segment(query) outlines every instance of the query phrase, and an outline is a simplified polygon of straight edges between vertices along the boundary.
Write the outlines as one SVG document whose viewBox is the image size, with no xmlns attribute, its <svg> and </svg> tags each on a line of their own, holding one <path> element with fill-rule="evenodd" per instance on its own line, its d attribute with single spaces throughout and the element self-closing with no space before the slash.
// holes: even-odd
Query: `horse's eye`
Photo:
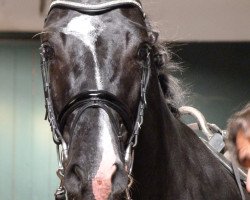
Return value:
<svg viewBox="0 0 250 200">
<path fill-rule="evenodd" d="M 51 60 L 54 56 L 54 49 L 50 46 L 47 44 L 43 44 L 42 47 L 42 53 L 45 59 L 47 60 Z"/>
<path fill-rule="evenodd" d="M 138 58 L 141 60 L 145 60 L 148 56 L 149 50 L 149 46 L 146 44 L 144 44 L 140 46 L 138 52 Z"/>
</svg>

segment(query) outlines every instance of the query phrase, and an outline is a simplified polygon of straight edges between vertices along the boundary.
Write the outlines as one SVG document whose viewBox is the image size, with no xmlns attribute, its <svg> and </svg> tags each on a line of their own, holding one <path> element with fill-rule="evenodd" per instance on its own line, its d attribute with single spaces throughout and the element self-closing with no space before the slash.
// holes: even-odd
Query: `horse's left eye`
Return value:
<svg viewBox="0 0 250 200">
<path fill-rule="evenodd" d="M 50 46 L 47 44 L 43 44 L 42 47 L 42 53 L 45 59 L 47 60 L 51 60 L 54 56 L 54 49 Z"/>
<path fill-rule="evenodd" d="M 138 50 L 138 58 L 141 60 L 145 60 L 148 56 L 148 54 L 150 50 L 149 49 L 149 45 L 148 45 L 144 43 L 143 45 L 142 43 Z"/>
</svg>

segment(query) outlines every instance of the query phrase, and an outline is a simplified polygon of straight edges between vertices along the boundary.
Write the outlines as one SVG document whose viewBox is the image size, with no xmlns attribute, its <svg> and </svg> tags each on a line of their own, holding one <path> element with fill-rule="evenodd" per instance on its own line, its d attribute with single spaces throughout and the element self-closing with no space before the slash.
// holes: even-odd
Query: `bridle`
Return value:
<svg viewBox="0 0 250 200">
<path fill-rule="evenodd" d="M 63 7 L 69 9 L 78 11 L 83 13 L 94 14 L 100 13 L 103 12 L 107 12 L 116 8 L 120 8 L 126 6 L 133 6 L 138 8 L 142 13 L 144 18 L 145 18 L 145 14 L 144 12 L 141 4 L 135 0 L 117 0 L 109 1 L 104 3 L 94 4 L 90 4 L 74 2 L 67 1 L 61 0 L 55 0 L 57 1 L 53 1 L 50 6 L 49 12 L 55 7 Z"/>
<path fill-rule="evenodd" d="M 133 168 L 134 154 L 135 147 L 137 146 L 140 129 L 143 123 L 144 115 L 144 111 L 147 103 L 146 100 L 146 93 L 148 85 L 151 69 L 150 70 L 151 62 L 150 47 L 145 44 L 145 59 L 140 62 L 142 71 L 141 75 L 140 92 L 140 98 L 135 122 L 132 122 L 131 115 L 126 106 L 119 99 L 109 92 L 103 91 L 85 91 L 75 96 L 66 104 L 57 117 L 56 117 L 53 106 L 51 95 L 51 85 L 48 64 L 44 56 L 44 52 L 41 53 L 42 60 L 41 67 L 43 82 L 45 99 L 46 115 L 45 119 L 49 121 L 54 141 L 57 147 L 58 166 L 57 174 L 61 181 L 60 185 L 55 194 L 55 200 L 66 199 L 67 195 L 67 192 L 63 184 L 64 172 L 63 164 L 68 158 L 68 147 L 62 136 L 66 122 L 70 114 L 76 110 L 79 112 L 72 123 L 76 124 L 79 118 L 87 108 L 100 108 L 107 112 L 111 119 L 115 118 L 109 108 L 113 109 L 121 118 L 127 130 L 131 135 L 128 141 L 128 144 L 125 153 L 125 162 L 128 173 L 129 183 L 126 192 L 127 200 L 132 200 L 130 195 L 129 190 L 133 182 L 132 176 L 131 176 Z M 101 12 L 106 12 L 116 8 L 120 8 L 126 6 L 133 6 L 139 8 L 145 18 L 145 16 L 141 4 L 134 0 L 116 0 L 105 3 L 94 5 L 57 0 L 51 4 L 49 13 L 54 7 L 60 7 L 85 13 L 95 14 Z M 74 125 L 71 126 L 74 128 Z"/>
</svg>

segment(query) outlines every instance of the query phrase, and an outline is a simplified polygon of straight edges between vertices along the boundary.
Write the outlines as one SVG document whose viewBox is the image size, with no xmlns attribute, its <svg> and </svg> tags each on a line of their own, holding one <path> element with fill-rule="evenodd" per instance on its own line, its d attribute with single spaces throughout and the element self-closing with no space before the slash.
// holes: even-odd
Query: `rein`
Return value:
<svg viewBox="0 0 250 200">
<path fill-rule="evenodd" d="M 78 112 L 76 119 L 73 122 L 73 130 L 79 118 L 87 108 L 100 108 L 107 112 L 110 118 L 115 119 L 110 109 L 116 111 L 122 119 L 127 131 L 131 134 L 125 153 L 125 162 L 128 172 L 129 183 L 126 192 L 126 200 L 132 200 L 129 191 L 133 181 L 131 174 L 132 174 L 134 158 L 134 150 L 138 143 L 138 140 L 140 129 L 143 123 L 144 111 L 147 103 L 146 99 L 146 95 L 151 69 L 150 47 L 146 44 L 146 59 L 140 62 L 142 72 L 141 76 L 140 91 L 140 99 L 135 122 L 132 123 L 130 113 L 125 105 L 111 93 L 104 91 L 84 91 L 74 97 L 66 104 L 57 117 L 56 117 L 53 106 L 51 95 L 51 87 L 49 70 L 47 61 L 43 55 L 44 52 L 41 53 L 42 60 L 41 67 L 44 91 L 46 112 L 45 118 L 49 121 L 54 141 L 57 147 L 58 166 L 57 175 L 61 181 L 60 185 L 55 194 L 55 200 L 66 199 L 67 193 L 63 183 L 64 175 L 64 169 L 63 164 L 68 158 L 68 146 L 62 136 L 66 122 L 70 114 L 77 110 Z M 49 12 L 56 7 L 62 7 L 68 9 L 94 14 L 101 12 L 106 12 L 118 8 L 126 6 L 133 6 L 139 8 L 145 18 L 145 16 L 141 4 L 134 0 L 115 0 L 110 2 L 93 5 L 57 0 L 51 3 Z M 121 137 L 119 133 L 117 137 Z"/>
</svg>

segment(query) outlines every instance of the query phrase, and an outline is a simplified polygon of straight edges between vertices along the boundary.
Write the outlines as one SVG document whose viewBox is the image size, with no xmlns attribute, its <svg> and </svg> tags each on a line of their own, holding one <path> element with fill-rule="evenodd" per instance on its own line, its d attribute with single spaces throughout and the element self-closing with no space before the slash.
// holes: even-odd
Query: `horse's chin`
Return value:
<svg viewBox="0 0 250 200">
<path fill-rule="evenodd" d="M 77 196 L 70 194 L 68 194 L 68 198 L 66 199 L 71 200 L 121 200 L 125 199 L 125 194 L 126 196 L 125 190 L 123 193 L 114 195 L 112 194 L 107 197 L 108 198 L 96 197 L 91 196 L 93 195 L 86 194 L 81 196 Z"/>
</svg>

